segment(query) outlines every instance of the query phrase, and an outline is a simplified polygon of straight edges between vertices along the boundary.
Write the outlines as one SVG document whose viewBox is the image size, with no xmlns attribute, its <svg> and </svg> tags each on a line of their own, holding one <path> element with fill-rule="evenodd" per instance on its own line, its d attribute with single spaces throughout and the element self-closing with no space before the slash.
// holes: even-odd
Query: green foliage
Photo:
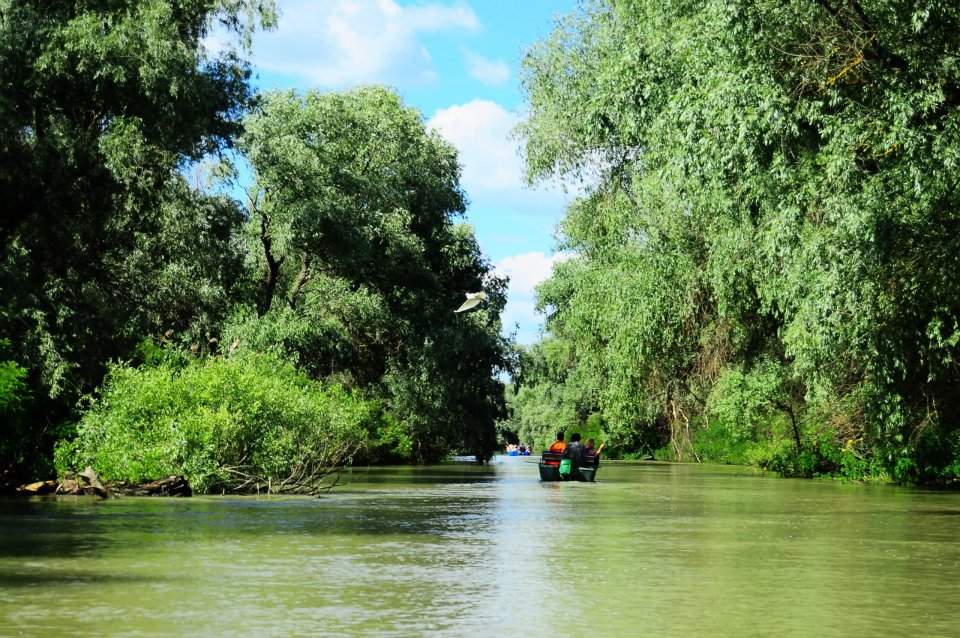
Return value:
<svg viewBox="0 0 960 638">
<path fill-rule="evenodd" d="M 960 154 L 960 92 L 956 91 L 960 13 L 950 1 L 927 3 L 922 11 L 910 4 L 865 0 L 848 3 L 710 1 L 699 3 L 589 1 L 527 54 L 523 79 L 531 114 L 521 128 L 531 180 L 559 177 L 584 180 L 585 196 L 571 206 L 561 226 L 561 248 L 575 252 L 539 290 L 553 335 L 571 341 L 580 373 L 597 390 L 597 405 L 620 440 L 666 422 L 676 458 L 694 458 L 698 428 L 712 431 L 706 439 L 771 443 L 775 468 L 804 476 L 827 471 L 886 473 L 898 481 L 954 481 L 960 409 L 960 291 L 954 280 L 960 264 L 960 196 L 956 188 Z M 774 440 L 775 428 L 762 425 L 786 414 L 787 437 Z M 855 440 L 858 456 L 842 451 Z"/>
<path fill-rule="evenodd" d="M 851 449 L 837 446 L 832 433 L 826 432 L 813 437 L 799 454 L 787 438 L 771 442 L 754 450 L 750 460 L 761 467 L 791 477 L 837 476 L 853 479 L 871 478 L 879 476 L 878 470 L 871 463 L 855 453 Z"/>
<path fill-rule="evenodd" d="M 236 209 L 186 189 L 176 174 L 181 165 L 227 145 L 239 131 L 241 111 L 252 102 L 246 65 L 231 54 L 210 58 L 201 43 L 214 21 L 244 35 L 260 20 L 268 26 L 274 21 L 272 3 L 150 0 L 78 5 L 0 1 L 0 193 L 9 211 L 0 224 L 0 288 L 8 314 L 0 317 L 20 352 L 42 376 L 52 396 L 91 388 L 99 380 L 102 361 L 128 349 L 127 322 L 147 319 L 142 312 L 176 320 L 183 305 L 221 286 L 216 276 L 204 287 L 210 263 L 193 251 L 215 244 L 222 249 L 223 229 L 237 222 Z M 157 260 L 172 257 L 173 264 Z"/>
<path fill-rule="evenodd" d="M 486 456 L 495 446 L 494 420 L 503 412 L 502 385 L 491 377 L 509 365 L 507 344 L 500 335 L 500 313 L 505 303 L 506 281 L 493 275 L 490 264 L 483 259 L 471 229 L 455 220 L 465 209 L 455 149 L 427 129 L 419 112 L 405 107 L 394 92 L 372 86 L 341 93 L 276 93 L 265 96 L 262 107 L 248 118 L 240 145 L 257 178 L 248 198 L 250 220 L 246 230 L 248 268 L 255 285 L 250 311 L 239 310 L 226 328 L 225 340 L 241 349 L 276 352 L 319 378 L 332 378 L 381 398 L 395 423 L 377 448 L 388 456 L 401 454 L 412 460 L 435 460 L 455 449 Z M 466 291 L 485 290 L 491 300 L 479 310 L 461 316 L 453 313 Z"/>
<path fill-rule="evenodd" d="M 507 417 L 500 424 L 500 428 L 516 434 L 520 441 L 541 449 L 550 445 L 559 430 L 570 434 L 575 431 L 583 431 L 585 421 L 592 416 L 594 404 L 591 390 L 580 383 L 578 378 L 569 376 L 573 369 L 574 354 L 569 342 L 559 339 L 547 339 L 529 348 L 518 347 L 519 362 L 514 375 L 514 381 L 506 390 Z M 601 429 L 595 419 L 590 425 L 597 430 Z"/>
<path fill-rule="evenodd" d="M 455 150 L 434 133 L 427 133 L 420 113 L 404 107 L 395 93 L 379 88 L 366 88 L 344 93 L 277 93 L 266 96 L 262 110 L 247 120 L 247 128 L 240 145 L 256 172 L 257 183 L 254 203 L 258 237 L 267 232 L 276 260 L 292 259 L 291 268 L 302 268 L 306 258 L 307 277 L 316 269 L 362 282 L 383 293 L 393 292 L 399 281 L 421 288 L 436 288 L 442 267 L 471 265 L 457 263 L 451 219 L 465 210 Z M 261 298 L 261 307 L 270 307 L 271 300 Z"/>
<path fill-rule="evenodd" d="M 750 464 L 759 463 L 759 456 L 763 454 L 763 448 L 756 443 L 756 438 L 746 438 L 735 433 L 729 428 L 713 422 L 708 422 L 702 428 L 698 429 L 693 440 L 693 448 L 697 458 L 704 462 L 731 464 Z M 666 447 L 657 458 L 669 458 L 671 450 Z"/>
<path fill-rule="evenodd" d="M 736 368 L 725 370 L 716 381 L 706 402 L 706 415 L 714 420 L 710 428 L 723 428 L 732 441 L 750 441 L 766 434 L 764 430 L 781 410 L 788 407 L 783 391 L 785 370 L 781 367 L 768 361 L 764 361 L 747 372 Z"/>
<path fill-rule="evenodd" d="M 176 340 L 205 347 L 229 304 L 242 265 L 234 236 L 242 215 L 235 203 L 190 189 L 182 175 L 190 163 L 229 146 L 240 129 L 242 112 L 253 103 L 248 66 L 233 53 L 211 56 L 202 43 L 218 23 L 244 40 L 256 25 L 271 26 L 275 20 L 272 3 L 241 0 L 123 0 L 107 3 L 0 0 L 0 194 L 5 210 L 0 217 L 0 333 L 10 337 L 13 357 L 27 370 L 32 400 L 24 407 L 16 472 L 26 475 L 37 460 L 47 458 L 61 422 L 72 417 L 77 399 L 100 384 L 108 361 L 125 358 L 142 338 L 174 329 Z"/>
<path fill-rule="evenodd" d="M 195 360 L 185 367 L 164 364 L 134 368 L 121 365 L 112 368 L 99 398 L 94 400 L 78 425 L 76 440 L 59 445 L 56 454 L 59 473 L 91 465 L 104 480 L 147 481 L 173 475 L 184 475 L 197 492 L 263 490 L 269 484 L 274 491 L 309 491 L 324 473 L 350 460 L 363 444 L 369 432 L 378 429 L 379 407 L 340 387 L 313 382 L 289 364 L 271 356 L 250 354 L 233 358 L 208 358 Z"/>
<path fill-rule="evenodd" d="M 360 457 L 371 463 L 407 462 L 415 458 L 414 449 L 414 440 L 409 424 L 397 420 L 388 413 L 384 413 L 383 419 L 378 428 L 370 433 L 371 437 L 365 449 L 361 451 Z"/>
<path fill-rule="evenodd" d="M 557 431 L 572 432 L 577 424 L 570 413 L 565 411 L 554 393 L 559 389 L 547 384 L 541 384 L 531 388 L 509 386 L 506 393 L 506 403 L 510 417 L 502 423 L 501 427 L 514 433 L 521 442 L 531 444 L 536 448 L 543 449 L 553 442 Z"/>
<path fill-rule="evenodd" d="M 2 360 L 10 353 L 10 341 L 0 338 L 0 481 L 16 480 L 21 472 L 28 470 L 35 476 L 44 475 L 48 469 L 47 458 L 42 454 L 36 454 L 46 441 L 47 434 L 42 429 L 31 427 L 33 416 L 31 409 L 34 404 L 34 398 L 29 385 L 28 370 L 12 360 Z"/>
<path fill-rule="evenodd" d="M 53 441 L 71 429 L 78 399 L 100 385 L 111 361 L 130 361 L 113 369 L 101 399 L 85 407 L 76 446 L 61 446 L 60 463 L 92 461 L 110 478 L 138 479 L 177 469 L 188 473 L 203 490 L 228 485 L 228 463 L 238 463 L 254 482 L 303 471 L 285 465 L 301 457 L 288 440 L 304 434 L 306 420 L 344 411 L 346 422 L 363 422 L 367 459 L 434 460 L 456 449 L 486 455 L 495 447 L 494 422 L 504 411 L 503 388 L 494 375 L 510 366 L 509 344 L 499 335 L 506 285 L 482 256 L 471 229 L 457 220 L 465 208 L 456 153 L 389 89 L 367 88 L 341 93 L 252 95 L 249 65 L 233 52 L 211 54 L 203 44 L 213 28 L 223 28 L 249 50 L 251 31 L 277 22 L 272 0 L 164 0 L 63 3 L 0 0 L 0 195 L 10 213 L 0 218 L 0 334 L 10 335 L 12 363 L 0 363 L 0 411 L 6 422 L 0 445 L 0 474 L 30 475 L 48 463 Z M 262 403 L 279 416 L 283 387 L 310 404 L 309 414 L 279 419 L 261 448 L 220 458 L 215 445 L 235 440 L 252 445 L 252 429 L 265 424 L 259 407 L 229 393 L 248 386 L 249 370 L 263 371 L 263 356 L 283 367 L 286 386 L 262 387 Z M 236 146 L 255 177 L 246 207 L 201 185 L 204 166 Z M 453 314 L 465 291 L 486 290 L 490 303 L 466 316 Z M 307 437 L 308 468 L 340 463 Z M 190 391 L 188 380 L 225 391 L 224 404 Z M 320 391 L 300 389 L 290 366 L 319 384 Z M 348 416 L 354 405 L 379 405 L 376 417 Z M 162 401 L 178 412 L 165 421 Z M 220 177 L 230 169 L 223 161 L 214 167 Z"/>
<path fill-rule="evenodd" d="M 0 415 L 7 418 L 21 409 L 28 396 L 29 391 L 25 381 L 28 372 L 14 361 L 0 361 Z"/>
<path fill-rule="evenodd" d="M 243 350 L 275 353 L 295 363 L 316 377 L 336 376 L 346 383 L 368 383 L 377 378 L 377 373 L 382 370 L 383 344 L 377 341 L 393 328 L 393 319 L 382 296 L 362 285 L 355 287 L 342 278 L 316 273 L 302 293 L 302 300 L 293 307 L 289 304 L 278 304 L 259 317 L 252 308 L 237 307 L 223 329 L 223 344 Z"/>
<path fill-rule="evenodd" d="M 140 342 L 134 350 L 130 364 L 135 367 L 168 367 L 172 369 L 184 368 L 191 363 L 194 359 L 191 355 L 164 338 L 157 340 L 147 338 Z"/>
<path fill-rule="evenodd" d="M 601 441 L 604 437 L 604 421 L 602 415 L 598 413 L 593 413 L 588 416 L 580 431 L 583 441 L 592 438 L 596 441 Z"/>
<path fill-rule="evenodd" d="M 29 457 L 36 437 L 27 425 L 26 409 L 31 402 L 31 395 L 27 380 L 27 370 L 13 361 L 0 361 L 0 479 L 7 479 L 9 474 L 15 473 L 18 467 L 32 465 L 31 469 L 42 469 L 43 461 L 32 463 Z M 9 343 L 0 339 L 0 355 L 8 348 Z"/>
</svg>

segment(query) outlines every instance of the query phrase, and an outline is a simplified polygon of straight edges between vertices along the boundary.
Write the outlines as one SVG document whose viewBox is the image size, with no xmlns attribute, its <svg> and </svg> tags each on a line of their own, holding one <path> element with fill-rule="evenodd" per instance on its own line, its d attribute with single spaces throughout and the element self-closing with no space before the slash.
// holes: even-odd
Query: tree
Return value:
<svg viewBox="0 0 960 638">
<path fill-rule="evenodd" d="M 960 291 L 951 283 L 958 264 L 957 160 L 960 149 L 958 69 L 955 57 L 960 11 L 951 2 L 931 2 L 921 10 L 906 2 L 705 2 L 592 2 L 566 20 L 526 57 L 524 82 L 532 108 L 522 128 L 532 180 L 554 175 L 591 177 L 590 193 L 571 208 L 562 226 L 564 246 L 579 253 L 541 288 L 553 331 L 574 343 L 581 363 L 605 381 L 599 404 L 615 423 L 638 429 L 658 415 L 672 421 L 674 436 L 707 424 L 702 415 L 715 383 L 730 368 L 755 377 L 772 365 L 783 382 L 750 386 L 770 389 L 769 405 L 785 404 L 806 431 L 788 433 L 802 449 L 827 432 L 836 448 L 856 445 L 880 467 L 901 480 L 950 480 L 958 475 L 960 452 Z"/>
<path fill-rule="evenodd" d="M 519 347 L 519 359 L 511 384 L 507 389 L 508 418 L 501 423 L 501 428 L 516 435 L 521 442 L 545 448 L 552 442 L 557 431 L 571 432 L 583 429 L 588 418 L 598 409 L 596 399 L 598 388 L 590 387 L 585 366 L 578 366 L 573 344 L 566 339 L 551 337 L 529 347 Z"/>
<path fill-rule="evenodd" d="M 86 2 L 0 1 L 0 199 L 6 204 L 0 223 L 0 334 L 12 342 L 15 358 L 27 368 L 37 405 L 30 409 L 40 430 L 68 415 L 80 394 L 91 391 L 101 381 L 108 359 L 125 356 L 147 332 L 202 323 L 223 309 L 216 290 L 233 278 L 232 228 L 239 222 L 237 206 L 220 198 L 208 198 L 186 187 L 181 172 L 187 164 L 230 145 L 241 128 L 241 115 L 252 102 L 248 66 L 233 53 L 210 55 L 202 41 L 215 23 L 245 39 L 257 24 L 273 25 L 272 1 L 227 0 Z"/>
<path fill-rule="evenodd" d="M 404 446 L 416 459 L 433 460 L 453 449 L 466 447 L 484 457 L 494 446 L 493 424 L 502 407 L 502 387 L 492 377 L 506 365 L 506 345 L 500 334 L 499 314 L 505 302 L 505 281 L 493 275 L 469 228 L 454 221 L 465 209 L 455 149 L 425 127 L 420 113 L 405 107 L 393 92 L 375 87 L 340 93 L 275 93 L 265 97 L 261 108 L 249 118 L 239 145 L 253 169 L 255 181 L 248 198 L 250 267 L 257 281 L 250 315 L 240 321 L 235 334 L 250 347 L 278 347 L 319 378 L 332 376 L 382 395 L 393 418 L 406 429 Z M 466 315 L 453 314 L 465 291 L 483 287 L 491 298 L 485 309 Z"/>
</svg>

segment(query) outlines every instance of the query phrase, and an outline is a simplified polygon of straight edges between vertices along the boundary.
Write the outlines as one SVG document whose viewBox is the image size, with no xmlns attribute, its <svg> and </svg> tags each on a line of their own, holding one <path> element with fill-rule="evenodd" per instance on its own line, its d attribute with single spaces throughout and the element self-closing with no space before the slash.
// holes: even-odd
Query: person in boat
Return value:
<svg viewBox="0 0 960 638">
<path fill-rule="evenodd" d="M 568 445 L 564 441 L 564 431 L 559 431 L 556 436 L 556 440 L 549 446 L 548 451 L 550 452 L 563 453 Z"/>
<path fill-rule="evenodd" d="M 570 459 L 574 476 L 578 471 L 580 466 L 585 465 L 585 449 L 583 443 L 581 443 L 581 437 L 579 433 L 574 433 L 571 437 L 570 442 L 566 447 L 564 453 L 564 457 Z"/>
<path fill-rule="evenodd" d="M 595 448 L 595 442 L 593 438 L 588 438 L 584 444 L 584 456 L 587 465 L 593 465 L 593 467 L 599 467 L 600 455 L 605 444 L 601 444 L 599 448 Z"/>
</svg>

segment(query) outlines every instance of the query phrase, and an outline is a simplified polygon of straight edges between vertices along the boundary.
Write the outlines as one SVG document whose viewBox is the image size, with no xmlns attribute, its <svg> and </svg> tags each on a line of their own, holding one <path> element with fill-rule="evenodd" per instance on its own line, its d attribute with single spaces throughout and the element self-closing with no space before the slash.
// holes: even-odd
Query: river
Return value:
<svg viewBox="0 0 960 638">
<path fill-rule="evenodd" d="M 0 501 L 0 636 L 153 635 L 306 636 L 323 635 L 464 635 L 631 636 L 960 636 L 960 494 L 819 480 L 785 480 L 732 467 L 645 463 L 604 463 L 594 484 L 538 482 L 536 459 L 500 458 L 489 467 L 455 464 L 421 467 L 354 469 L 333 493 L 320 499 L 272 497 L 127 498 L 103 501 L 72 497 Z"/>
</svg>

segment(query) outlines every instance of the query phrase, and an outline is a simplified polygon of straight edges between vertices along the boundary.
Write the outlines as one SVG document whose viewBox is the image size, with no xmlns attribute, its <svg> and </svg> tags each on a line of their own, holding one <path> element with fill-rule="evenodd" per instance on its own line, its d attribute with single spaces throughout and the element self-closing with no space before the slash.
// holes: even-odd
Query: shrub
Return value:
<svg viewBox="0 0 960 638">
<path fill-rule="evenodd" d="M 385 413 L 380 421 L 379 428 L 371 432 L 361 460 L 370 463 L 401 463 L 410 462 L 414 457 L 414 444 L 413 437 L 408 424 L 398 420 L 391 414 Z"/>
<path fill-rule="evenodd" d="M 45 463 L 50 458 L 35 453 L 42 435 L 28 425 L 30 421 L 26 408 L 30 407 L 32 397 L 26 381 L 28 371 L 13 361 L 0 361 L 0 481 L 7 481 L 17 477 L 22 478 L 34 472 L 43 472 Z M 0 355 L 10 343 L 0 339 Z"/>
<path fill-rule="evenodd" d="M 312 492 L 327 473 L 348 461 L 362 445 L 380 417 L 379 406 L 339 387 L 311 381 L 290 364 L 270 355 L 247 354 L 239 357 L 198 359 L 182 367 L 164 363 L 138 368 L 120 365 L 110 371 L 99 398 L 91 403 L 78 425 L 76 440 L 57 447 L 56 458 L 58 472 L 91 464 L 104 480 L 142 482 L 172 475 L 184 475 L 197 492 L 242 491 L 266 488 L 279 492 Z"/>
<path fill-rule="evenodd" d="M 755 442 L 740 435 L 738 431 L 728 426 L 714 422 L 706 422 L 703 427 L 696 430 L 692 443 L 697 456 L 701 461 L 718 463 L 735 464 L 748 464 L 751 449 L 756 446 Z"/>
<path fill-rule="evenodd" d="M 8 415 L 18 411 L 28 395 L 28 389 L 24 381 L 27 371 L 12 361 L 0 361 L 0 415 Z"/>
</svg>

